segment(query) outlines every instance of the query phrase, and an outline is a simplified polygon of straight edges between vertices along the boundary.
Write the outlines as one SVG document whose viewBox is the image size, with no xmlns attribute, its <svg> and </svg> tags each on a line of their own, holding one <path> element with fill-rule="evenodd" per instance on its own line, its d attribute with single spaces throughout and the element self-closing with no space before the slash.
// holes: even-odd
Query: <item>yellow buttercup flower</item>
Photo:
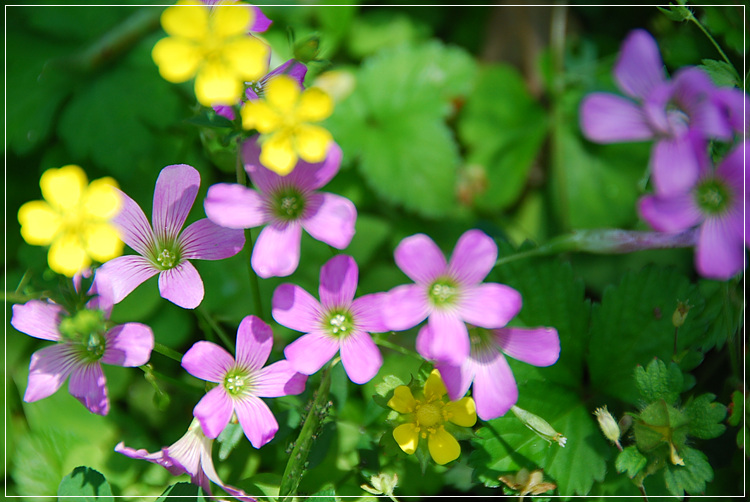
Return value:
<svg viewBox="0 0 750 502">
<path fill-rule="evenodd" d="M 265 87 L 263 99 L 252 100 L 245 103 L 241 110 L 243 129 L 256 129 L 261 135 L 261 151 L 260 160 L 263 165 L 281 175 L 285 175 L 292 171 L 299 157 L 306 162 L 315 163 L 322 162 L 326 157 L 332 137 L 329 131 L 311 123 L 321 121 L 330 116 L 333 110 L 333 101 L 322 89 L 313 87 L 303 91 L 294 79 L 286 75 L 279 75 L 269 80 Z"/>
<path fill-rule="evenodd" d="M 393 432 L 394 439 L 405 453 L 412 454 L 416 451 L 420 438 L 426 439 L 429 452 L 435 462 L 442 465 L 458 458 L 460 454 L 459 442 L 445 429 L 445 423 L 450 422 L 463 427 L 472 427 L 477 421 L 475 404 L 472 398 L 465 397 L 457 401 L 445 401 L 446 389 L 438 371 L 434 369 L 423 386 L 423 398 L 415 399 L 407 385 L 395 388 L 393 397 L 387 403 L 389 407 L 402 414 L 407 415 L 407 422 L 396 427 Z"/>
<path fill-rule="evenodd" d="M 115 227 L 108 221 L 120 211 L 121 200 L 117 192 L 118 185 L 114 179 L 106 177 L 95 180 L 89 184 L 85 173 L 79 166 L 70 165 L 57 169 L 49 169 L 42 174 L 40 185 L 44 200 L 31 201 L 22 205 L 18 213 L 18 219 L 21 225 L 21 234 L 27 243 L 34 245 L 49 245 L 48 262 L 52 270 L 70 277 L 89 266 L 93 260 L 104 262 L 122 254 L 123 244 Z"/>
<path fill-rule="evenodd" d="M 235 104 L 241 99 L 244 89 L 244 82 L 256 80 L 266 74 L 270 50 L 268 46 L 258 39 L 247 34 L 247 27 L 251 24 L 254 11 L 247 5 L 238 4 L 232 5 L 218 4 L 212 8 L 204 4 L 187 0 L 179 2 L 162 13 L 161 22 L 164 31 L 170 36 L 157 42 L 152 51 L 152 56 L 163 78 L 173 83 L 184 82 L 195 76 L 195 93 L 200 104 L 206 106 Z"/>
</svg>

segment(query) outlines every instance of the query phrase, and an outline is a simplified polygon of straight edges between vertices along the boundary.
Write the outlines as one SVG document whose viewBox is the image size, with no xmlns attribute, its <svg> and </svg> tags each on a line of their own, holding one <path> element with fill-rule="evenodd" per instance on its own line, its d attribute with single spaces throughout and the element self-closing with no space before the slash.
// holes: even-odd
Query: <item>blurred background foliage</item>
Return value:
<svg viewBox="0 0 750 502">
<path fill-rule="evenodd" d="M 564 7 L 399 7 L 386 2 L 334 7 L 308 2 L 296 7 L 267 5 L 262 9 L 274 24 L 263 36 L 273 48 L 273 67 L 294 56 L 309 65 L 306 83 L 325 86 L 338 102 L 327 125 L 345 153 L 341 172 L 326 189 L 348 197 L 358 206 L 357 234 L 347 251 L 360 263 L 360 294 L 386 290 L 405 280 L 393 263 L 392 251 L 403 237 L 422 231 L 448 251 L 467 228 L 481 228 L 503 244 L 506 255 L 526 241 L 538 243 L 579 228 L 646 229 L 634 210 L 648 162 L 649 144 L 593 145 L 580 136 L 577 107 L 583 95 L 596 90 L 616 91 L 610 72 L 622 39 L 632 28 L 646 28 L 657 38 L 668 71 L 719 56 L 693 24 L 674 22 L 653 7 L 568 6 Z M 230 130 L 204 127 L 190 84 L 172 85 L 161 79 L 149 53 L 163 33 L 159 25 L 160 6 L 48 6 L 6 7 L 6 438 L 7 494 L 55 494 L 61 479 L 81 464 L 103 472 L 116 495 L 155 496 L 175 480 L 161 467 L 113 453 L 116 442 L 155 451 L 182 436 L 202 391 L 173 361 L 154 353 L 153 368 L 178 380 L 147 379 L 141 370 L 106 367 L 112 410 L 107 418 L 92 415 L 63 389 L 42 402 L 23 403 L 30 353 L 45 345 L 10 328 L 11 303 L 67 286 L 46 267 L 46 250 L 23 243 L 15 216 L 22 202 L 41 198 L 37 179 L 48 168 L 79 163 L 93 180 L 108 174 L 150 214 L 153 188 L 161 167 L 184 162 L 197 168 L 203 177 L 198 202 L 212 183 L 234 181 L 234 153 L 224 138 Z M 590 411 L 607 401 L 618 415 L 639 404 L 632 376 L 634 365 L 672 356 L 670 316 L 677 300 L 689 298 L 695 307 L 680 343 L 685 351 L 698 353 L 682 370 L 695 372 L 688 382 L 728 403 L 739 379 L 743 354 L 738 329 L 743 296 L 736 283 L 722 284 L 696 279 L 690 249 L 615 256 L 576 255 L 522 262 L 496 269 L 489 279 L 511 284 L 525 295 L 519 324 L 556 326 L 564 348 L 558 364 L 542 369 L 511 363 L 521 387 L 521 406 L 535 410 L 571 439 L 567 449 L 547 446 L 526 429 L 497 418 L 472 442 L 474 453 L 447 467 L 430 466 L 430 476 L 419 474 L 419 465 L 395 451 L 381 411 L 370 399 L 381 376 L 361 388 L 334 374 L 332 416 L 321 431 L 300 489 L 311 494 L 336 486 L 336 494 L 363 495 L 359 486 L 386 465 L 400 471 L 404 494 L 460 493 L 497 494 L 497 473 L 542 465 L 563 494 L 639 494 L 633 485 L 611 467 L 614 453 L 599 433 Z M 152 327 L 157 341 L 183 352 L 199 339 L 215 339 L 212 326 L 218 325 L 232 336 L 253 305 L 247 274 L 248 253 L 227 260 L 196 263 L 206 285 L 206 300 L 194 313 L 161 300 L 153 278 L 114 309 L 114 322 L 142 321 Z M 314 380 L 304 395 L 273 400 L 272 407 L 282 427 L 274 440 L 259 452 L 242 440 L 218 470 L 225 481 L 254 493 L 274 493 Z M 695 7 L 695 12 L 740 69 L 744 57 L 741 5 Z M 734 434 L 726 434 L 704 449 L 716 471 L 707 493 L 740 493 L 743 454 L 734 444 Z M 290 278 L 261 281 L 261 298 L 267 320 L 274 287 L 288 280 L 316 292 L 320 265 L 331 255 L 328 247 L 304 235 L 301 266 Z M 419 360 L 389 351 L 380 375 L 395 374 L 406 382 L 419 366 Z M 274 324 L 277 340 L 273 359 L 296 334 Z M 397 341 L 412 348 L 415 330 Z M 190 221 L 203 216 L 202 204 L 196 203 Z M 382 450 L 398 465 L 382 464 Z M 655 482 L 648 493 L 666 493 Z M 487 438 L 493 428 L 505 439 Z"/>
</svg>

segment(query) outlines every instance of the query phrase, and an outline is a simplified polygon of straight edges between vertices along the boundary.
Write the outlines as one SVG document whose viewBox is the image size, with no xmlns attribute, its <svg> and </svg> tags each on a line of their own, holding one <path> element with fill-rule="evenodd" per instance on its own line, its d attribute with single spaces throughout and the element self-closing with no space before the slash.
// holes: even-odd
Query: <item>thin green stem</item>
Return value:
<svg viewBox="0 0 750 502">
<path fill-rule="evenodd" d="M 181 363 L 183 356 L 180 352 L 174 350 L 160 343 L 156 342 L 155 341 L 153 351 L 165 356 L 179 363 Z"/>
<path fill-rule="evenodd" d="M 402 354 L 421 359 L 421 356 L 416 352 L 400 346 L 377 336 L 372 339 L 377 345 L 388 348 Z"/>
<path fill-rule="evenodd" d="M 227 348 L 229 348 L 234 354 L 235 350 L 235 346 L 231 338 L 221 327 L 210 315 L 205 309 L 199 307 L 197 311 L 211 328 L 218 336 Z"/>
<path fill-rule="evenodd" d="M 732 69 L 735 72 L 735 76 L 738 77 L 737 71 L 734 66 L 725 53 L 714 38 L 708 31 L 700 22 L 688 8 L 689 15 L 688 20 L 694 23 L 698 27 L 714 46 L 724 60 Z"/>
<path fill-rule="evenodd" d="M 183 381 L 154 370 L 150 365 L 144 365 L 139 367 L 144 372 L 148 379 L 149 379 L 148 375 L 152 375 L 152 377 L 169 383 L 184 390 L 194 393 L 205 393 L 205 385 L 196 380 L 190 381 Z M 158 390 L 162 392 L 161 389 Z"/>
</svg>

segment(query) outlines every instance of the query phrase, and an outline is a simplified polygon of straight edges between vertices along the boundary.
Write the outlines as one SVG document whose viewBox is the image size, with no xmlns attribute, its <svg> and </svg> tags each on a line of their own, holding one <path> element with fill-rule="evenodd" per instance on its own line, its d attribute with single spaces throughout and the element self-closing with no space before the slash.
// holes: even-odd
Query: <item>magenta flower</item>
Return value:
<svg viewBox="0 0 750 502">
<path fill-rule="evenodd" d="M 658 47 L 652 36 L 644 30 L 634 30 L 626 37 L 614 69 L 614 76 L 619 88 L 628 98 L 606 93 L 592 93 L 583 99 L 580 110 L 581 130 L 590 141 L 605 143 L 654 140 L 650 165 L 656 192 L 666 195 L 688 190 L 698 177 L 699 167 L 690 145 L 694 137 L 727 140 L 732 139 L 732 127 L 713 95 L 717 90 L 708 75 L 700 69 L 690 67 L 681 69 L 670 82 L 666 79 Z"/>
<path fill-rule="evenodd" d="M 554 328 L 524 328 L 508 327 L 489 330 L 470 326 L 471 351 L 469 356 L 458 365 L 438 361 L 434 367 L 440 372 L 451 400 L 457 400 L 464 396 L 473 382 L 472 395 L 475 402 L 477 415 L 485 421 L 502 416 L 516 403 L 518 396 L 518 389 L 512 372 L 505 358 L 504 354 L 532 365 L 541 367 L 553 365 L 559 359 L 560 345 L 558 333 Z M 420 331 L 417 341 L 417 350 L 428 359 L 434 359 L 429 349 L 433 345 L 432 334 L 429 326 L 424 326 Z"/>
<path fill-rule="evenodd" d="M 383 294 L 371 294 L 354 299 L 358 281 L 358 267 L 353 257 L 338 254 L 321 267 L 319 291 L 320 303 L 305 290 L 293 284 L 285 283 L 276 288 L 273 297 L 272 315 L 279 324 L 306 333 L 285 348 L 285 356 L 296 370 L 308 375 L 315 373 L 339 351 L 345 371 L 353 383 L 362 384 L 368 382 L 376 375 L 382 364 L 382 357 L 369 332 L 384 332 L 388 330 L 382 321 L 381 312 Z"/>
<path fill-rule="evenodd" d="M 164 466 L 172 475 L 188 474 L 193 484 L 202 487 L 207 494 L 211 495 L 210 485 L 211 481 L 218 485 L 226 492 L 242 501 L 251 502 L 257 502 L 254 498 L 250 497 L 243 491 L 223 483 L 216 472 L 214 467 L 211 453 L 214 440 L 206 437 L 201 429 L 198 420 L 194 419 L 187 431 L 179 440 L 170 446 L 162 448 L 159 452 L 151 453 L 144 449 L 135 449 L 125 446 L 123 441 L 116 445 L 115 451 L 131 458 L 144 460 Z"/>
<path fill-rule="evenodd" d="M 639 202 L 639 213 L 653 228 L 660 231 L 676 233 L 696 226 L 700 227 L 697 239 L 695 261 L 698 272 L 705 277 L 724 280 L 743 270 L 745 261 L 745 245 L 750 244 L 750 232 L 746 232 L 743 220 L 744 209 L 748 204 L 749 190 L 744 176 L 744 153 L 749 143 L 745 141 L 734 148 L 715 170 L 711 169 L 704 142 L 699 142 L 695 145 L 696 157 L 700 159 L 701 174 L 690 191 L 667 196 L 657 194 L 644 196 Z"/>
<path fill-rule="evenodd" d="M 479 230 L 470 230 L 460 236 L 449 263 L 433 240 L 423 234 L 417 234 L 406 238 L 398 245 L 394 254 L 397 266 L 416 283 L 396 287 L 389 292 L 383 306 L 385 322 L 390 329 L 400 331 L 414 327 L 427 318 L 432 334 L 429 350 L 434 359 L 460 365 L 470 354 L 470 346 L 466 323 L 488 329 L 502 327 L 517 314 L 521 307 L 522 299 L 517 291 L 505 285 L 494 283 L 480 283 L 494 266 L 497 258 L 497 246 L 491 238 Z"/>
<path fill-rule="evenodd" d="M 210 187 L 204 205 L 208 218 L 220 226 L 231 228 L 251 228 L 266 224 L 256 241 L 251 260 L 253 270 L 262 278 L 287 276 L 295 271 L 299 263 L 302 228 L 316 239 L 341 250 L 348 246 L 355 232 L 356 208 L 349 200 L 341 196 L 317 191 L 331 180 L 338 171 L 342 156 L 341 148 L 332 142 L 326 160 L 317 164 L 310 164 L 300 160 L 297 167 L 286 176 L 281 176 L 266 168 L 259 161 L 260 147 L 254 138 L 244 144 L 245 168 L 256 190 L 237 184 L 218 184 Z"/>
<path fill-rule="evenodd" d="M 105 291 L 104 282 L 98 282 L 100 296 L 93 297 L 83 309 L 70 314 L 60 305 L 46 301 L 32 300 L 22 305 L 13 305 L 12 326 L 19 331 L 36 338 L 58 342 L 54 345 L 43 348 L 31 355 L 28 384 L 24 397 L 24 402 L 33 402 L 54 394 L 70 376 L 69 392 L 86 406 L 92 413 L 106 415 L 109 410 L 106 382 L 101 363 L 127 367 L 136 367 L 147 363 L 154 345 L 153 333 L 148 326 L 138 323 L 129 323 L 113 326 L 108 320 L 112 305 L 109 292 Z"/>
<path fill-rule="evenodd" d="M 194 416 L 199 420 L 206 437 L 217 438 L 235 414 L 246 436 L 255 448 L 260 448 L 271 440 L 278 429 L 278 423 L 268 407 L 261 399 L 303 393 L 307 377 L 295 371 L 287 360 L 282 360 L 263 368 L 270 355 L 273 343 L 273 335 L 270 327 L 256 316 L 247 316 L 242 320 L 237 333 L 237 360 L 223 348 L 211 342 L 201 341 L 194 344 L 183 357 L 182 366 L 195 377 L 219 384 L 208 392 L 194 408 Z"/>
<path fill-rule="evenodd" d="M 112 221 L 119 227 L 123 241 L 139 254 L 122 256 L 109 261 L 102 266 L 97 274 L 106 278 L 113 286 L 114 303 L 118 303 L 143 282 L 159 273 L 159 288 L 161 296 L 183 308 L 194 309 L 200 304 L 204 296 L 203 282 L 198 272 L 188 259 L 218 260 L 233 256 L 241 250 L 245 241 L 243 232 L 218 226 L 205 218 L 194 222 L 182 231 L 183 226 L 192 207 L 200 185 L 200 176 L 197 170 L 187 164 L 165 166 L 157 179 L 153 204 L 153 229 L 138 204 L 121 191 L 122 210 Z"/>
</svg>

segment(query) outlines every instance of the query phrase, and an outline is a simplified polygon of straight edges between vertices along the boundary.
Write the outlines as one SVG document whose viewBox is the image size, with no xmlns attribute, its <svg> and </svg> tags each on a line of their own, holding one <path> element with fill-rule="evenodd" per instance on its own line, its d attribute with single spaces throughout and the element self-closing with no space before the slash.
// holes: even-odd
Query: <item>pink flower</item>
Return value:
<svg viewBox="0 0 750 502">
<path fill-rule="evenodd" d="M 469 230 L 459 238 L 449 263 L 433 240 L 423 234 L 417 234 L 404 239 L 397 247 L 394 255 L 397 266 L 416 283 L 396 287 L 389 292 L 383 305 L 384 321 L 391 330 L 401 331 L 414 327 L 427 318 L 432 335 L 428 344 L 430 354 L 434 359 L 459 365 L 470 355 L 470 346 L 466 323 L 488 329 L 502 327 L 517 314 L 521 307 L 522 301 L 520 294 L 508 286 L 495 283 L 480 283 L 494 266 L 497 258 L 497 246 L 491 238 L 479 230 Z"/>
<path fill-rule="evenodd" d="M 266 168 L 259 161 L 260 147 L 254 138 L 244 144 L 245 168 L 256 190 L 237 184 L 218 184 L 210 187 L 204 204 L 206 213 L 210 220 L 224 227 L 238 229 L 267 225 L 260 233 L 252 253 L 251 262 L 254 271 L 262 278 L 287 276 L 295 271 L 299 263 L 302 228 L 316 239 L 342 250 L 348 246 L 355 232 L 356 209 L 349 199 L 333 194 L 316 191 L 327 184 L 339 170 L 342 154 L 338 145 L 332 143 L 326 159 L 319 164 L 310 164 L 300 160 L 298 166 L 286 176 L 281 176 Z"/>
<path fill-rule="evenodd" d="M 362 384 L 372 379 L 382 366 L 382 356 L 368 333 L 388 331 L 381 318 L 382 294 L 373 294 L 354 299 L 358 281 L 358 267 L 353 258 L 345 255 L 337 255 L 329 260 L 321 269 L 319 291 L 320 303 L 305 290 L 293 284 L 282 284 L 274 291 L 272 314 L 277 322 L 292 329 L 307 333 L 284 348 L 285 356 L 296 370 L 309 375 L 315 373 L 339 351 L 345 371 L 353 383 Z"/>
<path fill-rule="evenodd" d="M 256 316 L 247 316 L 242 320 L 237 333 L 237 360 L 223 348 L 211 342 L 201 341 L 193 345 L 183 357 L 182 366 L 191 374 L 201 379 L 219 384 L 208 392 L 194 408 L 194 415 L 199 421 L 206 436 L 213 439 L 219 435 L 235 413 L 246 436 L 255 448 L 259 448 L 270 441 L 278 429 L 278 423 L 268 407 L 261 399 L 303 393 L 307 377 L 296 372 L 285 359 L 264 368 L 265 363 L 270 355 L 273 342 L 272 329 Z"/>
<path fill-rule="evenodd" d="M 157 179 L 153 205 L 153 229 L 138 204 L 121 191 L 122 210 L 112 221 L 120 228 L 123 241 L 140 254 L 122 256 L 109 261 L 100 268 L 97 277 L 106 277 L 113 287 L 114 302 L 118 303 L 142 283 L 154 275 L 159 274 L 159 289 L 162 297 L 186 309 L 197 308 L 204 296 L 203 281 L 189 259 L 218 260 L 233 256 L 241 250 L 245 241 L 243 232 L 221 227 L 204 218 L 182 229 L 192 207 L 200 185 L 200 175 L 193 167 L 182 164 L 164 167 Z"/>
</svg>

